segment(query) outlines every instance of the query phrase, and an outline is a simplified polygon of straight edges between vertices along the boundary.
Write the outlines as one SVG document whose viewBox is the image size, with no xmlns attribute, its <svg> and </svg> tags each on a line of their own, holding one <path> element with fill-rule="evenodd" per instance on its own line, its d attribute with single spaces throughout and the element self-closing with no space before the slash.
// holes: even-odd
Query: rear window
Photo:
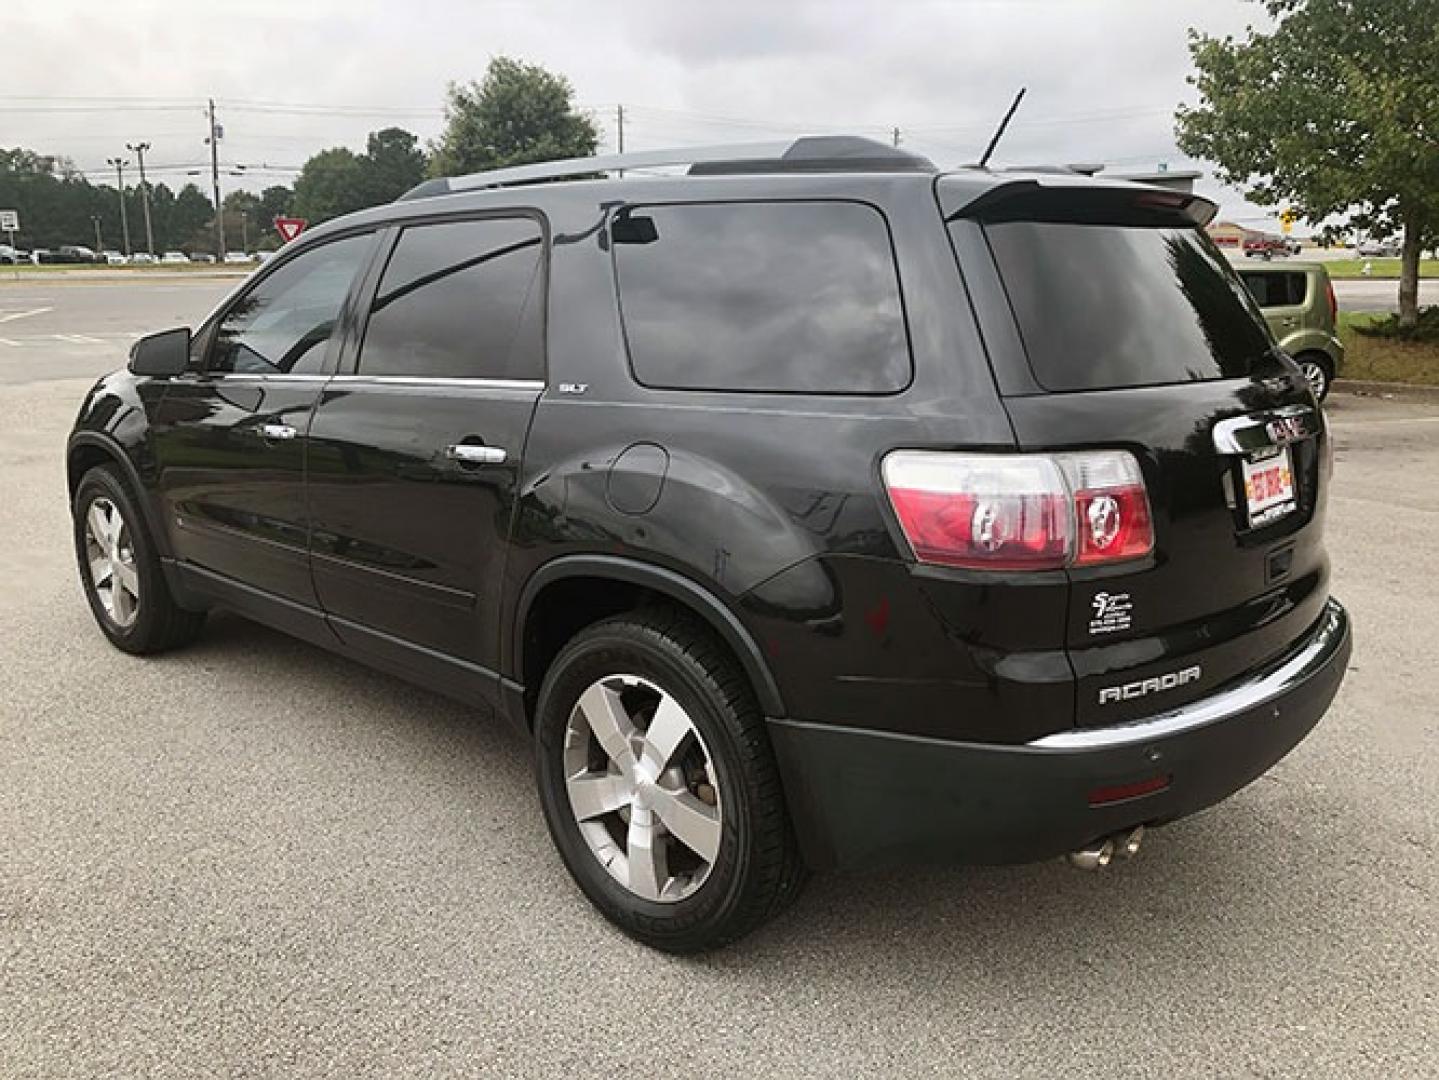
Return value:
<svg viewBox="0 0 1439 1080">
<path fill-rule="evenodd" d="M 986 225 L 986 234 L 998 265 L 1036 380 L 1048 390 L 1063 391 L 1145 386 L 1246 376 L 1272 346 L 1248 294 L 1222 254 L 1195 228 L 1132 227 L 1046 222 L 1020 221 Z"/>
<path fill-rule="evenodd" d="M 1307 278 L 1305 274 L 1296 272 L 1280 272 L 1240 271 L 1241 278 L 1261 308 L 1304 305 L 1307 288 Z"/>
<path fill-rule="evenodd" d="M 895 262 L 887 225 L 878 211 L 862 203 L 838 202 L 722 203 L 638 207 L 620 214 L 611 231 L 622 315 L 635 377 L 644 385 L 670 389 L 857 394 L 884 394 L 902 390 L 910 381 L 910 359 Z"/>
</svg>

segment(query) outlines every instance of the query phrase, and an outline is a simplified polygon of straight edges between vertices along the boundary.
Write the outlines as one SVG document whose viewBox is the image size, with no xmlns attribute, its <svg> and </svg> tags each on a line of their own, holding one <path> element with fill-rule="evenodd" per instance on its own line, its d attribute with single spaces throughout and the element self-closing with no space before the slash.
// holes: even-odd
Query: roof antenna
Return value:
<svg viewBox="0 0 1439 1080">
<path fill-rule="evenodd" d="M 1000 139 L 1005 132 L 1010 121 L 1026 92 L 1027 88 L 1021 87 L 985 150 L 983 155 L 978 163 L 978 168 L 984 168 L 987 164 Z"/>
</svg>

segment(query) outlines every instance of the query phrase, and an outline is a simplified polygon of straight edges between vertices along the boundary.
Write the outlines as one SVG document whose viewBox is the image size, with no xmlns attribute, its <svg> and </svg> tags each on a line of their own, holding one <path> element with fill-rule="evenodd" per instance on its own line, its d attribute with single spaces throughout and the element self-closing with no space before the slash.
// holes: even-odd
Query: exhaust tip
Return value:
<svg viewBox="0 0 1439 1080">
<path fill-rule="evenodd" d="M 1068 859 L 1071 865 L 1082 870 L 1091 871 L 1105 868 L 1112 862 L 1115 852 L 1114 840 L 1110 839 L 1070 853 Z"/>
<path fill-rule="evenodd" d="M 1132 859 L 1137 855 L 1140 849 L 1145 832 L 1145 828 L 1141 825 L 1134 828 L 1119 838 L 1116 845 L 1116 851 L 1123 859 Z"/>
</svg>

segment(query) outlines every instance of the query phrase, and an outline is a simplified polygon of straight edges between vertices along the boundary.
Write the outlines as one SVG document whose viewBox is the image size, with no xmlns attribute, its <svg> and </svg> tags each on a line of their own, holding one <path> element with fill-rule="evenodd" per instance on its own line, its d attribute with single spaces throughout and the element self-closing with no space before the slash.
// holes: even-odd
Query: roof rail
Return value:
<svg viewBox="0 0 1439 1080">
<path fill-rule="evenodd" d="M 693 175 L 751 174 L 781 172 L 867 171 L 937 172 L 930 160 L 871 139 L 849 136 L 811 136 L 788 141 L 669 149 L 567 159 L 512 167 L 426 181 L 402 195 L 398 201 L 505 186 L 588 176 L 607 171 L 687 165 Z"/>
</svg>

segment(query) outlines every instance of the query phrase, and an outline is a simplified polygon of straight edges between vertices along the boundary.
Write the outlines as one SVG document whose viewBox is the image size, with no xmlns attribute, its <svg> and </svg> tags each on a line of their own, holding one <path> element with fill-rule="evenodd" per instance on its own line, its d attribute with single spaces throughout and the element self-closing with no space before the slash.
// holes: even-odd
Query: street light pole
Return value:
<svg viewBox="0 0 1439 1080">
<path fill-rule="evenodd" d="M 131 246 L 124 192 L 123 171 L 128 162 L 121 157 L 107 159 L 107 163 L 115 167 L 117 174 L 117 185 L 119 189 L 120 209 L 124 252 L 127 258 L 131 255 Z"/>
<path fill-rule="evenodd" d="M 142 142 L 135 144 L 127 144 L 127 148 L 137 155 L 141 189 L 142 193 L 147 252 L 153 256 L 154 250 L 149 191 L 145 173 L 144 153 L 152 147 L 148 142 Z"/>
<path fill-rule="evenodd" d="M 101 229 L 101 218 L 97 215 L 91 215 L 91 219 L 94 226 L 95 232 L 96 246 L 95 250 L 98 256 L 103 250 L 103 243 Z"/>
</svg>

